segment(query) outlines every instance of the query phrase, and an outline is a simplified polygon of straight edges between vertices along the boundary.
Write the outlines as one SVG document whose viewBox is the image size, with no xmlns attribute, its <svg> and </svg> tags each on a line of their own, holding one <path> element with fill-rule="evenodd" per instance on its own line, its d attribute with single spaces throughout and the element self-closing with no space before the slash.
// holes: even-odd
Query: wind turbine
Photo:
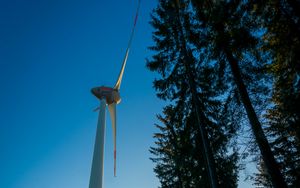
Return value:
<svg viewBox="0 0 300 188">
<path fill-rule="evenodd" d="M 120 95 L 120 88 L 124 71 L 128 57 L 129 52 L 131 43 L 133 38 L 139 10 L 140 4 L 140 0 L 139 0 L 133 27 L 131 33 L 131 34 L 126 51 L 125 55 L 119 75 L 114 87 L 108 87 L 104 86 L 96 87 L 91 89 L 92 94 L 96 96 L 100 101 L 100 106 L 95 110 L 99 110 L 98 122 L 97 126 L 96 137 L 94 148 L 93 160 L 92 165 L 89 186 L 89 188 L 102 188 L 103 180 L 104 164 L 103 166 L 104 160 L 104 144 L 105 140 L 106 108 L 107 105 L 109 111 L 112 125 L 114 148 L 114 176 L 116 176 L 116 128 L 117 130 L 116 123 L 116 105 L 120 103 L 121 100 Z"/>
</svg>

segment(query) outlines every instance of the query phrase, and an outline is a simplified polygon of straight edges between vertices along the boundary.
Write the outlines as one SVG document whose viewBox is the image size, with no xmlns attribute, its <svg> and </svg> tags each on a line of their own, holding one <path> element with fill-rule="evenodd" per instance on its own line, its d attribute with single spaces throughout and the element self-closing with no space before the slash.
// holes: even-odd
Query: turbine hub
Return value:
<svg viewBox="0 0 300 188">
<path fill-rule="evenodd" d="M 113 88 L 109 87 L 102 86 L 100 87 L 96 87 L 91 89 L 92 94 L 96 96 L 100 100 L 104 98 L 106 99 L 106 103 L 108 104 L 115 103 L 117 104 L 121 102 L 121 100 L 120 96 L 119 91 Z"/>
</svg>

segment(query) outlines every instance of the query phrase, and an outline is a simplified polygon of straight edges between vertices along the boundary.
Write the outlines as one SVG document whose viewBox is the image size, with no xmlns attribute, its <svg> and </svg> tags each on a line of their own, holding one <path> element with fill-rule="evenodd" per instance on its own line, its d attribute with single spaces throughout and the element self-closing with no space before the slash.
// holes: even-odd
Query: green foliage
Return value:
<svg viewBox="0 0 300 188">
<path fill-rule="evenodd" d="M 229 123 L 229 116 L 226 116 L 232 108 L 227 105 L 221 106 L 228 99 L 228 104 L 231 104 L 231 100 L 224 92 L 227 88 L 226 84 L 217 75 L 222 73 L 219 68 L 219 64 L 206 61 L 204 54 L 196 50 L 198 44 L 194 43 L 198 27 L 192 18 L 194 14 L 191 9 L 189 1 L 182 1 L 171 0 L 167 1 L 159 1 L 158 7 L 153 11 L 151 23 L 155 30 L 153 33 L 153 39 L 156 45 L 149 48 L 155 52 L 151 60 L 148 60 L 147 66 L 150 70 L 160 73 L 160 78 L 154 81 L 154 86 L 157 91 L 158 98 L 170 101 L 174 104 L 164 108 L 164 116 L 157 116 L 163 125 L 157 125 L 160 132 L 154 135 L 156 147 L 152 147 L 150 150 L 153 155 L 152 159 L 156 164 L 155 171 L 161 183 L 161 187 L 209 187 L 210 185 L 207 169 L 206 161 L 199 126 L 203 127 L 209 142 L 209 146 L 212 151 L 213 162 L 216 163 L 215 170 L 217 174 L 217 183 L 222 187 L 237 187 L 237 163 L 238 157 L 234 139 L 237 127 L 235 123 Z M 201 122 L 197 122 L 196 111 L 201 118 Z M 192 99 L 196 97 L 197 103 Z M 196 96 L 192 93 L 196 90 Z"/>
<path fill-rule="evenodd" d="M 233 0 L 225 1 L 191 0 L 159 0 L 157 8 L 153 11 L 151 24 L 155 30 L 153 34 L 154 46 L 149 48 L 155 52 L 151 60 L 147 60 L 147 67 L 161 75 L 153 82 L 158 97 L 172 103 L 164 109 L 164 116 L 159 116 L 162 125 L 157 125 L 160 132 L 155 134 L 156 146 L 151 148 L 151 152 L 155 157 L 151 159 L 156 163 L 155 172 L 159 178 L 162 187 L 209 187 L 209 179 L 207 175 L 203 145 L 199 127 L 204 127 L 206 135 L 209 141 L 213 159 L 216 164 L 217 177 L 220 185 L 224 186 L 235 187 L 237 179 L 237 166 L 236 131 L 245 126 L 243 119 L 248 118 L 257 145 L 262 153 L 256 157 L 259 171 L 254 178 L 256 186 L 266 186 L 285 187 L 284 179 L 290 187 L 300 187 L 300 56 L 300 0 L 237 1 Z M 196 116 L 200 116 L 201 122 L 196 121 Z"/>
<path fill-rule="evenodd" d="M 252 14 L 258 18 L 261 25 L 266 31 L 262 39 L 264 43 L 262 49 L 270 54 L 270 58 L 272 62 L 268 67 L 268 72 L 272 75 L 274 79 L 272 99 L 272 107 L 268 109 L 267 115 L 268 123 L 266 130 L 269 136 L 274 154 L 281 167 L 281 170 L 284 175 L 286 180 L 291 187 L 300 187 L 300 181 L 300 108 L 300 30 L 299 13 L 300 1 L 289 1 L 277 0 L 275 1 L 259 1 L 254 3 Z M 258 177 L 264 176 L 263 174 L 259 174 Z"/>
</svg>

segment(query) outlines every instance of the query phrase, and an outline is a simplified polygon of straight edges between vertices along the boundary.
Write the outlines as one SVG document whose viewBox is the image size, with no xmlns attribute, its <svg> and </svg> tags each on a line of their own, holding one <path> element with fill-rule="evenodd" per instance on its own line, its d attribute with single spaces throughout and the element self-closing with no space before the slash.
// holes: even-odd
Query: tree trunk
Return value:
<svg viewBox="0 0 300 188">
<path fill-rule="evenodd" d="M 261 123 L 259 121 L 251 102 L 246 88 L 242 79 L 239 66 L 237 61 L 229 51 L 225 48 L 224 51 L 230 65 L 232 73 L 238 89 L 239 93 L 240 96 L 248 117 L 252 130 L 259 148 L 264 162 L 266 166 L 269 175 L 270 175 L 272 183 L 275 188 L 287 188 L 287 185 L 279 169 L 279 167 L 274 157 L 267 139 L 263 131 Z"/>
<path fill-rule="evenodd" d="M 203 112 L 199 106 L 199 102 L 200 102 L 198 97 L 196 88 L 197 88 L 194 78 L 195 75 L 192 74 L 192 69 L 190 66 L 192 62 L 193 62 L 191 58 L 192 56 L 189 52 L 186 43 L 185 34 L 184 36 L 183 28 L 180 17 L 179 9 L 181 9 L 177 1 L 177 15 L 179 31 L 179 39 L 182 45 L 181 48 L 183 55 L 185 59 L 185 66 L 187 73 L 189 88 L 191 92 L 192 100 L 192 102 L 194 106 L 194 111 L 197 119 L 196 120 L 199 130 L 201 137 L 201 143 L 203 144 L 204 156 L 207 168 L 208 177 L 210 182 L 211 188 L 215 188 L 219 187 L 217 179 L 215 164 L 215 162 L 211 148 L 209 142 L 207 132 L 203 126 L 201 125 L 201 121 L 204 122 L 204 118 L 205 116 Z"/>
<path fill-rule="evenodd" d="M 203 147 L 204 153 L 204 157 L 206 160 L 207 169 L 210 181 L 211 186 L 212 188 L 216 188 L 218 187 L 218 183 L 217 178 L 215 161 L 208 137 L 208 133 L 204 127 L 203 125 L 206 121 L 205 120 L 205 116 L 203 112 L 199 107 L 200 102 L 199 101 L 196 90 L 196 85 L 194 80 L 191 76 L 191 74 L 189 74 L 190 90 L 191 88 L 192 99 L 194 104 L 194 108 L 195 114 L 197 118 L 198 129 L 200 133 L 202 140 Z M 201 125 L 201 121 L 204 123 Z M 191 73 L 190 71 L 187 72 Z"/>
</svg>

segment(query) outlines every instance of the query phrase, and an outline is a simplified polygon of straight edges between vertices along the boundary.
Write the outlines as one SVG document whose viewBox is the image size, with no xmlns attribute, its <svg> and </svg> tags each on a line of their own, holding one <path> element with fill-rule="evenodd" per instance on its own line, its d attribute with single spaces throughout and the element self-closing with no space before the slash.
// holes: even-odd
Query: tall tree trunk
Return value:
<svg viewBox="0 0 300 188">
<path fill-rule="evenodd" d="M 230 65 L 232 73 L 238 89 L 240 96 L 248 117 L 252 130 L 259 148 L 264 162 L 266 166 L 269 175 L 270 175 L 272 183 L 275 188 L 287 188 L 287 185 L 279 169 L 279 167 L 274 157 L 267 139 L 263 131 L 261 123 L 259 121 L 254 109 L 250 100 L 249 95 L 242 79 L 239 66 L 237 61 L 229 51 L 224 47 L 224 51 Z"/>
<path fill-rule="evenodd" d="M 208 133 L 204 127 L 205 126 L 202 125 L 206 123 L 205 119 L 206 121 L 205 115 L 199 106 L 200 102 L 197 94 L 196 87 L 197 87 L 194 78 L 192 77 L 191 70 L 187 69 L 188 73 L 190 89 L 191 91 L 193 104 L 194 106 L 194 110 L 196 117 L 196 121 L 198 125 L 198 129 L 200 133 L 202 141 L 204 153 L 204 157 L 206 160 L 207 169 L 210 181 L 210 183 L 212 188 L 217 188 L 218 184 L 216 172 L 216 167 L 214 158 L 213 154 L 208 137 Z M 187 67 L 189 66 L 188 64 Z M 200 123 L 202 122 L 203 124 Z"/>
<path fill-rule="evenodd" d="M 181 22 L 179 10 L 180 8 L 178 2 L 177 3 L 177 18 L 179 22 L 178 26 L 179 28 L 179 39 L 181 44 L 182 44 L 181 48 L 183 56 L 185 59 L 185 66 L 187 73 L 187 77 L 189 85 L 189 88 L 191 92 L 192 99 L 195 115 L 197 119 L 196 120 L 199 132 L 200 132 L 202 146 L 203 146 L 205 162 L 207 167 L 206 169 L 207 171 L 210 184 L 211 188 L 215 188 L 219 187 L 218 184 L 216 172 L 214 156 L 209 143 L 208 134 L 205 128 L 201 125 L 201 121 L 205 123 L 205 116 L 203 112 L 199 106 L 200 102 L 197 93 L 197 89 L 196 91 L 197 86 L 194 79 L 196 75 L 193 75 L 193 68 L 191 67 L 192 59 L 192 54 L 189 53 L 185 37 L 183 30 L 183 26 Z"/>
</svg>

